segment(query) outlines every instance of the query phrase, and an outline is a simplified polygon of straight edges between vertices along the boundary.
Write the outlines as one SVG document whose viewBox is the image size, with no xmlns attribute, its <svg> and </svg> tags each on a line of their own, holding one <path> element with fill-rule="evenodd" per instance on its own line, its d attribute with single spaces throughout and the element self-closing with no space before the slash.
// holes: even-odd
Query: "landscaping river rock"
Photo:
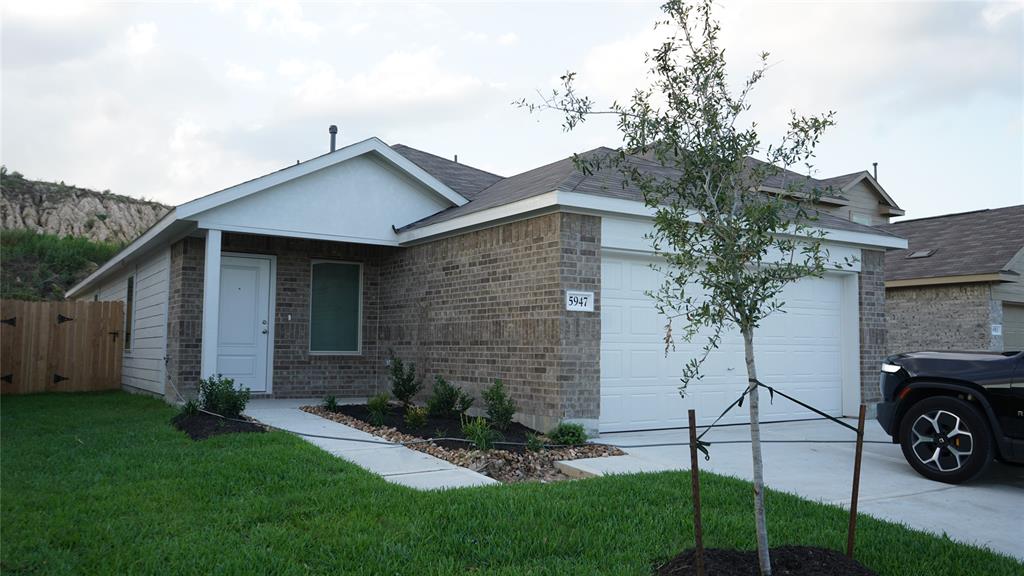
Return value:
<svg viewBox="0 0 1024 576">
<path fill-rule="evenodd" d="M 609 456 L 616 456 L 624 454 L 621 450 L 611 446 L 592 444 L 546 448 L 538 452 L 523 450 L 496 449 L 484 451 L 475 449 L 467 443 L 460 447 L 461 442 L 446 441 L 438 442 L 424 442 L 428 439 L 404 433 L 391 426 L 376 426 L 358 418 L 339 412 L 332 412 L 320 406 L 302 406 L 301 410 L 375 435 L 394 443 L 411 443 L 406 446 L 488 476 L 504 483 L 511 483 L 528 481 L 549 482 L 569 479 L 554 466 L 556 461 Z"/>
</svg>

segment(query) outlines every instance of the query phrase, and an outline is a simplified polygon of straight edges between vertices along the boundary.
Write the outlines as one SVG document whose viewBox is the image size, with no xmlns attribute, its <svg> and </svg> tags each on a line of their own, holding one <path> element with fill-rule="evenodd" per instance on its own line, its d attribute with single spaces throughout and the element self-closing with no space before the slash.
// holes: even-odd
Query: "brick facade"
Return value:
<svg viewBox="0 0 1024 576">
<path fill-rule="evenodd" d="M 599 345 L 600 218 L 591 216 L 551 214 L 405 248 L 397 248 L 225 233 L 223 251 L 275 255 L 277 265 L 273 383 L 274 397 L 367 396 L 388 390 L 386 359 L 389 348 L 408 361 L 414 361 L 425 381 L 424 396 L 438 374 L 468 390 L 479 400 L 481 390 L 500 377 L 521 408 L 520 420 L 542 430 L 564 418 L 581 420 L 596 427 L 600 395 Z M 309 355 L 310 264 L 316 258 L 363 263 L 362 353 L 354 356 Z M 173 245 L 168 334 L 168 376 L 185 396 L 194 396 L 200 370 L 204 240 L 190 237 Z M 569 288 L 595 292 L 595 312 L 565 312 L 564 290 Z"/>
<path fill-rule="evenodd" d="M 991 287 L 987 282 L 970 284 L 893 288 L 887 289 L 886 298 L 887 324 L 889 335 L 887 351 L 894 353 L 923 350 L 1002 350 L 1002 339 L 991 337 L 991 324 L 1001 324 L 1002 309 L 1001 302 L 992 300 Z"/>
<path fill-rule="evenodd" d="M 878 376 L 881 363 L 887 354 L 886 299 L 886 292 L 884 284 L 884 252 L 864 249 L 861 253 L 861 270 L 858 283 L 859 313 L 861 401 L 870 406 L 881 401 L 878 383 Z"/>
</svg>

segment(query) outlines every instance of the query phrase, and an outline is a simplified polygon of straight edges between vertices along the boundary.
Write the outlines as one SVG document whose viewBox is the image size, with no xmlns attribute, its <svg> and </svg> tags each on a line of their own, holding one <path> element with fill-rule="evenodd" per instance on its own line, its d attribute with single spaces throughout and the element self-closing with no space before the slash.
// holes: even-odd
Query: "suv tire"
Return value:
<svg viewBox="0 0 1024 576">
<path fill-rule="evenodd" d="M 954 484 L 966 482 L 980 475 L 988 466 L 993 458 L 991 434 L 984 415 L 973 405 L 958 398 L 947 396 L 936 396 L 921 400 L 910 407 L 901 420 L 900 433 L 900 442 L 905 458 L 917 472 L 929 479 Z"/>
</svg>

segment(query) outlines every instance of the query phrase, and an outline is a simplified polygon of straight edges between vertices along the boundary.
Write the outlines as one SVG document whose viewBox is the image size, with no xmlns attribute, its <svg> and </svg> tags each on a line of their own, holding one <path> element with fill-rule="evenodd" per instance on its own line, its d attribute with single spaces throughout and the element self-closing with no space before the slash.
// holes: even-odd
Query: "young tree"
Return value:
<svg viewBox="0 0 1024 576">
<path fill-rule="evenodd" d="M 666 353 L 674 343 L 673 320 L 680 324 L 687 342 L 699 334 L 708 337 L 699 356 L 688 361 L 683 371 L 680 392 L 685 396 L 687 383 L 701 378 L 700 365 L 718 346 L 725 331 L 738 328 L 744 342 L 753 467 L 754 504 L 759 562 L 762 574 L 771 574 L 764 502 L 757 377 L 753 335 L 761 320 L 784 307 L 779 295 L 787 284 L 808 276 L 821 276 L 830 264 L 821 242 L 824 232 L 815 226 L 815 204 L 823 191 L 812 188 L 810 178 L 787 170 L 797 164 L 810 173 L 814 149 L 824 131 L 834 124 L 832 112 L 810 117 L 793 114 L 780 143 L 763 148 L 754 123 L 743 125 L 740 118 L 749 108 L 749 95 L 768 68 L 768 53 L 762 53 L 759 65 L 735 93 L 727 85 L 725 51 L 718 45 L 720 26 L 713 16 L 711 0 L 693 4 L 670 0 L 661 7 L 668 18 L 657 25 L 670 30 L 664 42 L 648 55 L 651 86 L 635 90 L 629 101 L 598 109 L 593 100 L 576 92 L 573 71 L 562 77 L 563 86 L 536 102 L 520 101 L 516 104 L 532 111 L 554 110 L 564 114 L 563 128 L 568 132 L 595 115 L 611 115 L 617 122 L 624 144 L 615 154 L 574 156 L 577 168 L 586 174 L 618 174 L 623 186 L 641 190 L 645 203 L 655 210 L 652 245 L 665 262 L 663 285 L 653 296 L 659 311 L 666 316 Z M 752 159 L 760 153 L 767 161 Z"/>
</svg>

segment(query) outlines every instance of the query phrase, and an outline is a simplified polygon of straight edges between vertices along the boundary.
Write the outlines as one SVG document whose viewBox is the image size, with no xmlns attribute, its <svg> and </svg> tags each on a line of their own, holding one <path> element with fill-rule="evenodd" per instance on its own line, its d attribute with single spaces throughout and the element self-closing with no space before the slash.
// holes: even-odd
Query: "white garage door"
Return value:
<svg viewBox="0 0 1024 576">
<path fill-rule="evenodd" d="M 747 382 L 742 340 L 736 330 L 724 337 L 720 348 L 710 356 L 703 366 L 704 379 L 689 385 L 685 399 L 678 392 L 683 365 L 698 353 L 706 339 L 698 335 L 691 344 L 677 339 L 675 352 L 664 353 L 664 320 L 645 291 L 658 289 L 661 275 L 649 266 L 654 261 L 648 257 L 606 256 L 602 262 L 601 406 L 600 429 L 605 432 L 682 427 L 686 425 L 688 409 L 695 408 L 700 423 L 709 423 L 741 393 Z M 840 275 L 827 275 L 821 279 L 809 278 L 789 286 L 782 296 L 787 313 L 775 313 L 763 322 L 755 335 L 755 351 L 760 380 L 836 416 L 842 413 L 841 303 L 843 291 Z M 816 415 L 778 396 L 772 405 L 762 392 L 761 421 L 810 418 Z M 722 422 L 747 422 L 747 403 L 734 410 Z"/>
</svg>

